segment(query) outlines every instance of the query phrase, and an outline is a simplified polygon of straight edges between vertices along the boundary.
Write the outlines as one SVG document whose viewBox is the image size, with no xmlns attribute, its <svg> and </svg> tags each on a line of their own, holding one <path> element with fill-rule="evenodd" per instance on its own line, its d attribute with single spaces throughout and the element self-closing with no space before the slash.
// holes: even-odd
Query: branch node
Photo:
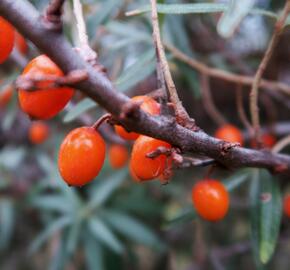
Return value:
<svg viewBox="0 0 290 270">
<path fill-rule="evenodd" d="M 234 143 L 226 142 L 224 141 L 221 145 L 221 152 L 222 156 L 223 156 L 227 155 L 229 151 L 236 147 L 240 147 L 242 145 L 239 143 Z"/>
<path fill-rule="evenodd" d="M 51 1 L 49 4 L 42 17 L 43 24 L 46 29 L 56 31 L 62 31 L 62 29 L 63 25 L 61 15 L 62 17 L 62 10 L 65 0 L 51 0 Z"/>
</svg>

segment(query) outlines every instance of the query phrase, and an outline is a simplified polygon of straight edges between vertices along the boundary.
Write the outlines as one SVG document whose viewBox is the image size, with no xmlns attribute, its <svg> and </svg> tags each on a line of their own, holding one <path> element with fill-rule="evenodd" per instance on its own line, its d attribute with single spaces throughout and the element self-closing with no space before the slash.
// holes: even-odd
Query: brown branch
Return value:
<svg viewBox="0 0 290 270">
<path fill-rule="evenodd" d="M 200 82 L 202 97 L 203 104 L 206 111 L 211 118 L 215 121 L 218 126 L 221 126 L 227 123 L 227 121 L 225 118 L 217 108 L 214 103 L 211 93 L 210 88 L 210 84 L 208 76 L 204 74 L 201 74 L 200 77 Z"/>
<path fill-rule="evenodd" d="M 252 127 L 247 117 L 245 110 L 244 111 L 243 100 L 242 85 L 240 84 L 237 85 L 236 97 L 236 101 L 238 114 L 241 121 L 244 126 L 247 130 L 250 135 L 251 139 L 253 135 L 253 133 Z"/>
<path fill-rule="evenodd" d="M 70 72 L 66 75 L 61 77 L 59 76 L 45 74 L 47 75 L 42 75 L 40 74 L 31 76 L 29 75 L 25 75 L 19 76 L 17 80 L 16 81 L 16 87 L 25 90 L 30 91 L 39 90 L 46 89 L 44 90 L 51 89 L 61 86 L 73 86 L 78 83 L 87 79 L 88 77 L 86 70 L 75 70 Z M 50 82 L 50 84 L 48 85 L 42 86 L 38 84 L 41 82 Z"/>
<path fill-rule="evenodd" d="M 182 103 L 179 98 L 170 70 L 166 57 L 163 45 L 161 39 L 160 29 L 159 27 L 157 7 L 156 0 L 151 0 L 151 13 L 153 32 L 153 38 L 156 49 L 157 56 L 158 64 L 160 64 L 160 69 L 162 70 L 171 101 L 173 103 L 177 120 L 177 122 L 184 126 L 187 126 L 191 128 L 195 126 L 193 119 L 191 119 L 182 105 Z M 162 80 L 162 77 L 159 78 Z M 161 74 L 158 75 L 161 76 Z"/>
<path fill-rule="evenodd" d="M 142 111 L 137 109 L 138 113 L 133 113 L 122 119 L 120 117 L 126 104 L 130 103 L 130 99 L 123 94 L 115 90 L 112 84 L 104 74 L 98 71 L 80 57 L 72 48 L 68 41 L 66 41 L 62 34 L 58 32 L 49 30 L 39 21 L 40 15 L 28 1 L 24 0 L 0 0 L 0 15 L 12 23 L 19 31 L 23 35 L 31 40 L 41 51 L 47 55 L 66 73 L 76 70 L 86 70 L 88 77 L 86 80 L 77 84 L 75 87 L 84 93 L 111 113 L 114 117 L 131 130 L 149 136 L 166 141 L 175 147 L 181 149 L 182 153 L 192 153 L 210 157 L 226 167 L 234 168 L 245 167 L 253 167 L 266 168 L 270 170 L 290 175 L 290 157 L 286 155 L 269 153 L 271 152 L 253 150 L 240 147 L 231 148 L 226 154 L 221 151 L 224 142 L 208 135 L 201 130 L 195 132 L 184 127 L 172 121 L 170 117 L 161 116 L 159 117 L 152 117 Z"/>
<path fill-rule="evenodd" d="M 250 86 L 254 83 L 254 78 L 250 76 L 240 75 L 230 72 L 214 68 L 209 67 L 201 62 L 188 56 L 175 47 L 168 44 L 164 44 L 165 48 L 169 50 L 175 58 L 187 64 L 196 70 L 209 76 L 210 77 L 218 78 L 227 81 L 244 85 Z M 266 80 L 262 79 L 260 82 L 260 85 L 262 88 L 274 91 L 280 91 L 290 96 L 290 86 L 286 84 L 274 81 Z"/>
<path fill-rule="evenodd" d="M 282 33 L 288 14 L 290 10 L 290 0 L 286 0 L 286 2 L 281 16 L 278 20 L 275 25 L 275 30 L 273 34 L 267 49 L 261 62 L 255 75 L 250 94 L 250 105 L 251 119 L 254 131 L 254 137 L 258 145 L 261 145 L 260 122 L 259 114 L 258 99 L 258 91 L 261 80 L 268 63 L 272 55 Z"/>
</svg>

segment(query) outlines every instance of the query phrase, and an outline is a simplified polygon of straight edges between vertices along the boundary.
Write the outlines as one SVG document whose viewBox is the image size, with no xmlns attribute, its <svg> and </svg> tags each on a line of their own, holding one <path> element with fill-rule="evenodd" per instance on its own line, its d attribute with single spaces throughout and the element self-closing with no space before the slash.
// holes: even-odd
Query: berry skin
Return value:
<svg viewBox="0 0 290 270">
<path fill-rule="evenodd" d="M 210 221 L 217 221 L 223 219 L 226 214 L 227 214 L 229 206 L 229 195 L 223 184 L 216 180 L 211 179 L 207 179 L 198 182 L 193 186 L 192 191 L 192 201 L 195 208 L 198 214 L 204 219 Z"/>
<path fill-rule="evenodd" d="M 262 141 L 265 147 L 270 148 L 275 145 L 276 141 L 276 138 L 272 135 L 268 133 L 266 133 L 262 135 Z"/>
<path fill-rule="evenodd" d="M 126 147 L 122 145 L 114 144 L 109 148 L 109 160 L 112 168 L 117 169 L 124 167 L 127 162 L 128 158 L 128 151 Z"/>
<path fill-rule="evenodd" d="M 147 157 L 146 155 L 154 151 L 159 147 L 171 148 L 170 144 L 166 142 L 159 140 L 146 136 L 140 135 L 133 145 L 131 156 L 130 166 L 134 177 L 135 177 L 141 181 L 145 181 L 153 179 L 159 177 L 164 171 L 167 165 L 167 160 L 168 158 L 164 155 L 160 155 L 153 159 Z"/>
<path fill-rule="evenodd" d="M 59 87 L 46 89 L 44 88 L 52 82 L 46 81 L 41 81 L 36 86 L 41 88 L 40 90 L 32 91 L 27 91 L 19 88 L 18 95 L 21 109 L 25 112 L 31 117 L 37 119 L 49 119 L 53 117 L 62 110 L 72 97 L 74 93 L 74 89 L 67 87 Z M 26 67 L 21 75 L 27 75 L 32 77 L 41 75 L 42 76 L 48 75 L 63 76 L 63 72 L 45 55 L 40 55 L 32 60 Z"/>
<path fill-rule="evenodd" d="M 49 127 L 44 122 L 38 121 L 37 122 L 33 122 L 29 130 L 29 138 L 32 143 L 36 144 L 40 144 L 42 143 L 48 138 L 49 134 Z"/>
<path fill-rule="evenodd" d="M 215 137 L 219 139 L 223 140 L 227 142 L 234 143 L 241 143 L 239 144 L 243 145 L 243 136 L 240 130 L 236 127 L 233 125 L 227 124 L 217 129 L 217 131 L 215 133 Z"/>
<path fill-rule="evenodd" d="M 26 41 L 22 35 L 16 31 L 15 34 L 15 45 L 18 50 L 22 55 L 26 55 L 28 51 L 28 46 Z"/>
<path fill-rule="evenodd" d="M 59 170 L 62 177 L 67 184 L 71 186 L 82 186 L 92 181 L 99 173 L 103 165 L 105 157 L 105 153 L 106 149 L 104 140 L 100 135 L 94 128 L 90 127 L 82 127 L 73 130 L 66 136 L 61 145 L 59 153 L 58 164 Z"/>
<path fill-rule="evenodd" d="M 0 91 L 0 107 L 3 107 L 7 105 L 11 99 L 13 95 L 13 88 L 10 84 L 9 86 L 7 86 L 4 90 Z"/>
<path fill-rule="evenodd" d="M 152 115 L 159 115 L 160 113 L 160 105 L 152 98 L 148 96 L 136 96 L 132 98 L 131 97 L 131 101 L 141 103 L 140 108 L 147 113 L 151 114 Z M 134 132 L 127 132 L 122 126 L 118 125 L 116 125 L 115 128 L 116 133 L 121 137 L 126 140 L 135 140 L 138 138 L 139 134 Z"/>
<path fill-rule="evenodd" d="M 289 194 L 285 196 L 283 202 L 283 210 L 285 215 L 289 218 L 290 218 L 290 196 Z"/>
<path fill-rule="evenodd" d="M 262 144 L 262 146 L 266 148 L 271 148 L 275 145 L 276 141 L 276 140 L 275 136 L 274 136 L 269 133 L 266 133 L 261 136 Z M 251 142 L 251 146 L 254 148 L 258 147 L 257 146 L 256 142 L 254 140 Z"/>
<path fill-rule="evenodd" d="M 0 60 L 0 64 L 4 62 L 9 56 L 14 46 L 15 33 L 14 29 L 11 24 L 1 17 L 0 18 Z"/>
</svg>

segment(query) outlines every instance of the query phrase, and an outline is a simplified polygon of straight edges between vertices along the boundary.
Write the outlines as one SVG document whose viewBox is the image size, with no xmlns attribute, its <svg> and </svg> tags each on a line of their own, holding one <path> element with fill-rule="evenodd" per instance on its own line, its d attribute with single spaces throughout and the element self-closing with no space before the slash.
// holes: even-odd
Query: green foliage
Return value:
<svg viewBox="0 0 290 270">
<path fill-rule="evenodd" d="M 253 246 L 256 262 L 266 264 L 270 260 L 275 250 L 280 229 L 282 210 L 281 195 L 278 180 L 273 177 L 268 171 L 255 169 L 252 174 L 250 194 L 251 204 L 251 225 Z"/>
</svg>

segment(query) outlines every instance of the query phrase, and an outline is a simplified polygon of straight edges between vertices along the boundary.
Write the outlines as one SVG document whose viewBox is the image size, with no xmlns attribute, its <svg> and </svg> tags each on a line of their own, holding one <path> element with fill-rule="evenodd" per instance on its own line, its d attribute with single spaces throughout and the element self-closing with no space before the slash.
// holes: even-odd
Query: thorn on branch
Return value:
<svg viewBox="0 0 290 270">
<path fill-rule="evenodd" d="M 83 70 L 75 70 L 70 72 L 66 75 L 61 77 L 60 76 L 52 75 L 32 75 L 34 76 L 27 75 L 23 75 L 19 77 L 16 81 L 16 87 L 27 91 L 42 90 L 52 89 L 57 87 L 66 86 L 72 86 L 87 79 L 88 79 L 88 75 L 87 71 Z M 41 86 L 40 82 L 46 82 L 46 84 Z"/>
<path fill-rule="evenodd" d="M 129 118 L 137 118 L 140 112 L 140 106 L 142 102 L 139 102 L 129 101 L 123 105 L 122 110 L 120 114 L 120 119 L 122 120 Z"/>
<path fill-rule="evenodd" d="M 168 157 L 172 155 L 172 149 L 165 147 L 161 146 L 159 147 L 155 150 L 151 152 L 146 155 L 147 157 L 153 159 L 161 155 L 164 155 Z"/>
<path fill-rule="evenodd" d="M 44 25 L 47 29 L 57 31 L 61 31 L 63 26 L 61 17 L 62 15 L 62 10 L 65 0 L 51 0 L 43 16 L 43 19 Z"/>
</svg>

